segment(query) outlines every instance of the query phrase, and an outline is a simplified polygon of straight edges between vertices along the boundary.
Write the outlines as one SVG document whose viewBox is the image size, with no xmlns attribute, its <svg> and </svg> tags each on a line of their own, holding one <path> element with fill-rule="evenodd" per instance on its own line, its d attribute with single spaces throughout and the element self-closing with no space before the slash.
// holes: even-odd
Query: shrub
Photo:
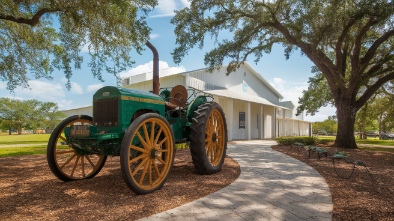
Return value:
<svg viewBox="0 0 394 221">
<path fill-rule="evenodd" d="M 317 143 L 321 144 L 326 145 L 331 142 L 334 142 L 336 140 L 332 139 L 319 139 L 319 142 Z"/>
<path fill-rule="evenodd" d="M 281 145 L 290 145 L 294 143 L 302 143 L 305 145 L 314 145 L 318 143 L 319 143 L 319 139 L 315 137 L 308 137 L 298 136 L 296 137 L 280 137 L 276 138 L 276 141 Z"/>
</svg>

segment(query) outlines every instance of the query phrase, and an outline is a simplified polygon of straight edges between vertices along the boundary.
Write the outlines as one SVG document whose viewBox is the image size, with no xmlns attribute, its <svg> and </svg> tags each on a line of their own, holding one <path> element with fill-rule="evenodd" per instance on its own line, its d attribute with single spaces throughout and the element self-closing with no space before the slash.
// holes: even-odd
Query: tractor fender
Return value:
<svg viewBox="0 0 394 221">
<path fill-rule="evenodd" d="M 194 117 L 194 113 L 200 105 L 208 101 L 206 96 L 198 96 L 191 102 L 190 103 L 187 109 L 187 113 L 186 114 L 188 122 L 191 122 L 193 117 Z"/>
</svg>

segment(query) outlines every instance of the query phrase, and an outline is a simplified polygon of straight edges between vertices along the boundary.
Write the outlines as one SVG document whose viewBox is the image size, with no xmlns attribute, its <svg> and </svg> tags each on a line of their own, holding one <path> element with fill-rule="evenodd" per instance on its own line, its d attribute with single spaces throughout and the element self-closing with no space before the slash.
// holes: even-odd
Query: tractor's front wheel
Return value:
<svg viewBox="0 0 394 221">
<path fill-rule="evenodd" d="M 91 178 L 98 174 L 104 165 L 107 157 L 104 155 L 84 153 L 77 151 L 66 137 L 64 133 L 65 128 L 75 125 L 92 125 L 92 117 L 85 115 L 74 115 L 63 120 L 54 130 L 50 137 L 47 148 L 47 159 L 49 167 L 54 175 L 62 181 L 70 181 Z"/>
<path fill-rule="evenodd" d="M 164 117 L 154 113 L 148 113 L 140 116 L 132 122 L 128 129 L 122 142 L 120 158 L 122 175 L 129 188 L 138 194 L 145 194 L 150 193 L 161 188 L 167 179 L 174 162 L 175 151 L 174 138 L 170 125 Z"/>
<path fill-rule="evenodd" d="M 224 162 L 227 146 L 227 128 L 224 113 L 221 107 L 216 102 L 210 102 L 202 104 L 198 107 L 192 120 L 190 139 L 190 147 L 193 163 L 198 173 L 203 174 L 212 174 L 220 171 Z"/>
</svg>

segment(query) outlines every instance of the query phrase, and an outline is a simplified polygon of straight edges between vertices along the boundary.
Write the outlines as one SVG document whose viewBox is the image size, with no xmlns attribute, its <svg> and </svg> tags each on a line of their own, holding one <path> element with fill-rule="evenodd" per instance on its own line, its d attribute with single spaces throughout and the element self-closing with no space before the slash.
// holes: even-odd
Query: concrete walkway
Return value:
<svg viewBox="0 0 394 221">
<path fill-rule="evenodd" d="M 277 143 L 274 141 L 260 141 L 237 141 L 235 145 L 228 145 L 228 149 L 227 154 L 237 161 L 240 165 L 241 169 L 241 175 L 237 180 L 228 186 L 212 194 L 190 203 L 170 210 L 141 219 L 142 220 L 174 220 L 178 221 L 189 220 L 223 220 L 225 221 L 242 220 L 317 220 L 321 221 L 328 220 L 332 220 L 332 211 L 333 207 L 330 192 L 327 184 L 318 172 L 307 165 L 299 161 L 271 149 L 270 146 Z"/>
</svg>

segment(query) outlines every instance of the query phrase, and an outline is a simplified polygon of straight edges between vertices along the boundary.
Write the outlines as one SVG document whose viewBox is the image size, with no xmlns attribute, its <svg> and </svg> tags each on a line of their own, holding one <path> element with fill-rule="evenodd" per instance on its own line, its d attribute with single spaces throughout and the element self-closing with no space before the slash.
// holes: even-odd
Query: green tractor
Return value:
<svg viewBox="0 0 394 221">
<path fill-rule="evenodd" d="M 93 117 L 85 115 L 77 115 L 66 118 L 56 127 L 49 139 L 47 150 L 47 158 L 48 164 L 53 174 L 62 181 L 71 181 L 91 178 L 98 174 L 104 165 L 108 156 L 120 156 L 120 163 L 123 179 L 131 190 L 138 194 L 147 194 L 162 188 L 174 163 L 175 151 L 175 144 L 189 142 L 193 163 L 197 172 L 201 174 L 212 174 L 221 170 L 226 153 L 227 143 L 227 127 L 224 113 L 221 107 L 214 101 L 212 96 L 196 89 L 187 89 L 181 85 L 170 88 L 159 88 L 158 57 L 156 49 L 148 42 L 148 47 L 154 52 L 154 64 L 153 93 L 109 86 L 99 89 L 93 96 Z"/>
</svg>

